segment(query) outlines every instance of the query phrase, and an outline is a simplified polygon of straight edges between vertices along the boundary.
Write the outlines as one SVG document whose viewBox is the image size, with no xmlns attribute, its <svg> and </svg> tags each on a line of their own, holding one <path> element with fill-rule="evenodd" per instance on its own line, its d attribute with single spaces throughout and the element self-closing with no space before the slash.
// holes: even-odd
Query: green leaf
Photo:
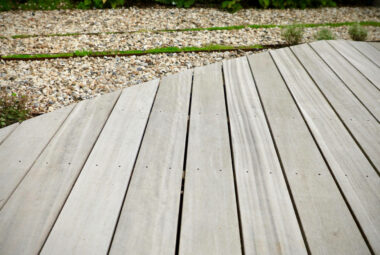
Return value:
<svg viewBox="0 0 380 255">
<path fill-rule="evenodd" d="M 84 0 L 84 5 L 88 7 L 90 7 L 92 4 L 92 0 Z"/>
<path fill-rule="evenodd" d="M 187 8 L 191 7 L 195 2 L 195 0 L 186 0 L 184 3 L 184 7 Z"/>
<path fill-rule="evenodd" d="M 270 0 L 259 0 L 259 3 L 262 8 L 268 8 L 270 3 Z"/>
<path fill-rule="evenodd" d="M 230 1 L 223 1 L 221 5 L 222 10 L 223 9 L 226 9 L 228 6 Z"/>
</svg>

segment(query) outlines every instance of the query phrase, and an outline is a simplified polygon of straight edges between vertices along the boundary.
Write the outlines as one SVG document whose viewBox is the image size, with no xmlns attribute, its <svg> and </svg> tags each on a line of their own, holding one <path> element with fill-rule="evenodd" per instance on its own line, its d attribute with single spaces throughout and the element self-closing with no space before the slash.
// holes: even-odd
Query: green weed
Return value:
<svg viewBox="0 0 380 255">
<path fill-rule="evenodd" d="M 28 98 L 26 95 L 18 95 L 15 93 L 10 93 L 1 88 L 0 93 L 0 128 L 10 125 L 14 123 L 23 121 L 31 116 L 30 110 L 27 106 Z"/>
<path fill-rule="evenodd" d="M 315 37 L 316 40 L 334 40 L 335 38 L 335 37 L 332 32 L 328 29 L 327 28 L 323 28 L 321 29 L 316 33 L 314 37 Z"/>
<path fill-rule="evenodd" d="M 359 41 L 365 41 L 367 37 L 368 33 L 368 31 L 363 27 L 359 24 L 358 23 L 353 25 L 352 25 L 349 30 L 349 34 L 352 40 Z"/>
<path fill-rule="evenodd" d="M 301 42 L 303 35 L 303 27 L 299 26 L 291 26 L 284 28 L 282 31 L 282 35 L 283 39 L 289 44 L 292 45 L 298 44 Z"/>
</svg>

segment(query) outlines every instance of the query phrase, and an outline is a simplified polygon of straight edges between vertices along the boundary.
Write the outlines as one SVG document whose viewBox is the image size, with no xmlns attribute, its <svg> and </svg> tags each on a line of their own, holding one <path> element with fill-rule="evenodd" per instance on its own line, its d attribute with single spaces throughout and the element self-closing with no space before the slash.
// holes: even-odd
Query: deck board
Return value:
<svg viewBox="0 0 380 255">
<path fill-rule="evenodd" d="M 338 41 L 329 41 L 330 44 L 341 54 L 356 68 L 365 76 L 380 90 L 380 82 L 379 67 L 377 66 L 371 61 L 346 41 L 340 40 Z"/>
<path fill-rule="evenodd" d="M 157 88 L 158 79 L 141 86 L 136 86 L 123 91 L 95 145 L 52 230 L 40 254 L 106 254 L 111 241 L 129 179 L 138 151 Z"/>
<path fill-rule="evenodd" d="M 224 70 L 226 90 L 231 129 L 231 135 L 240 211 L 244 246 L 246 254 L 308 254 L 302 237 L 301 232 L 280 165 L 255 86 L 253 78 L 246 58 L 233 59 L 223 63 Z"/>
<path fill-rule="evenodd" d="M 8 126 L 4 128 L 0 129 L 0 145 L 4 142 L 7 137 L 18 127 L 19 123 L 15 123 L 13 124 Z"/>
<path fill-rule="evenodd" d="M 380 42 L 369 42 L 369 44 L 376 48 L 376 49 L 380 51 Z"/>
<path fill-rule="evenodd" d="M 62 126 L 33 166 L 27 175 L 7 203 L 0 212 L 0 254 L 37 254 L 41 248 L 62 207 L 98 136 L 118 96 L 118 92 L 79 103 L 71 113 Z"/>
<path fill-rule="evenodd" d="M 345 84 L 357 97 L 361 102 L 375 117 L 380 122 L 380 90 L 378 89 L 355 68 L 351 64 L 347 63 L 347 60 L 337 52 L 325 41 L 312 42 L 314 43 L 309 44 L 315 51 L 329 66 L 339 77 Z"/>
<path fill-rule="evenodd" d="M 36 117 L 23 122 L 0 146 L 0 208 L 2 208 L 12 193 L 41 153 L 74 107 L 74 104 L 56 111 Z"/>
<path fill-rule="evenodd" d="M 310 250 L 312 254 L 368 254 L 369 250 L 340 192 L 309 131 L 280 74 L 268 52 L 250 56 L 249 61 L 265 110 L 281 159 L 296 205 L 303 227 Z"/>
<path fill-rule="evenodd" d="M 351 46 L 352 45 L 364 55 L 379 67 L 380 65 L 380 53 L 376 48 L 365 42 L 354 41 L 350 41 Z"/>
<path fill-rule="evenodd" d="M 178 217 L 180 201 L 181 186 L 184 162 L 190 95 L 192 80 L 192 71 L 186 71 L 175 75 L 162 78 L 146 131 L 126 197 L 110 252 L 110 254 L 175 254 Z"/>
<path fill-rule="evenodd" d="M 362 149 L 378 170 L 380 170 L 380 126 L 378 122 L 347 88 L 344 84 L 331 70 L 317 55 L 307 44 L 291 47 L 292 51 L 298 58 L 306 70 L 313 79 L 315 83 L 329 102 L 342 121 L 351 133 Z M 305 86 L 310 84 L 312 83 L 305 83 Z"/>
<path fill-rule="evenodd" d="M 380 210 L 380 179 L 378 174 L 362 152 L 328 103 L 313 82 L 301 65 L 292 53 L 289 48 L 270 51 L 286 83 L 297 103 L 308 125 L 329 165 L 340 188 L 341 189 L 372 248 L 376 253 L 380 253 L 380 217 L 378 217 Z"/>
<path fill-rule="evenodd" d="M 180 239 L 179 255 L 202 254 L 241 254 L 241 248 L 236 200 L 234 186 L 234 181 L 228 131 L 227 116 L 224 97 L 223 82 L 221 64 L 219 63 L 195 69 L 190 118 L 185 181 Z"/>
<path fill-rule="evenodd" d="M 153 254 L 247 254 L 356 254 L 380 254 L 380 142 L 380 93 L 379 43 L 340 41 L 315 42 L 233 59 L 181 72 L 72 105 L 0 130 L 0 254 L 78 254 L 82 255 Z"/>
</svg>

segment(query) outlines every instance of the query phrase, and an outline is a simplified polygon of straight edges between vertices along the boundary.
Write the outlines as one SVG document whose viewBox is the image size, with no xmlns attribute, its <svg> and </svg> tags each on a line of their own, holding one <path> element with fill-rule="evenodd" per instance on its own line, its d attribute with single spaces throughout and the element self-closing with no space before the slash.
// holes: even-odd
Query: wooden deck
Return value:
<svg viewBox="0 0 380 255">
<path fill-rule="evenodd" d="M 78 254 L 209 255 L 230 254 L 380 254 L 380 44 L 343 41 L 320 41 L 226 61 L 186 71 L 79 103 L 0 130 L 0 254 Z"/>
</svg>

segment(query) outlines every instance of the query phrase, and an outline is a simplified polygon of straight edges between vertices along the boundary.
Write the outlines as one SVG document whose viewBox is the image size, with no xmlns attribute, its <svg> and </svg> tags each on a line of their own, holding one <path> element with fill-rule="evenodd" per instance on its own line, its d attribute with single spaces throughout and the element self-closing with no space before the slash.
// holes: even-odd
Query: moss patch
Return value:
<svg viewBox="0 0 380 255">
<path fill-rule="evenodd" d="M 208 45 L 203 47 L 185 47 L 181 48 L 177 47 L 168 47 L 158 48 L 146 50 L 139 50 L 117 51 L 100 51 L 102 52 L 85 51 L 85 50 L 66 53 L 40 54 L 15 54 L 11 55 L 1 56 L 1 59 L 7 60 L 12 59 L 12 60 L 43 59 L 61 58 L 76 57 L 81 57 L 90 56 L 94 57 L 101 56 L 132 55 L 152 54 L 167 53 L 196 52 L 222 51 L 233 50 L 249 50 L 262 49 L 266 47 L 262 45 L 242 46 L 215 45 Z"/>
</svg>

